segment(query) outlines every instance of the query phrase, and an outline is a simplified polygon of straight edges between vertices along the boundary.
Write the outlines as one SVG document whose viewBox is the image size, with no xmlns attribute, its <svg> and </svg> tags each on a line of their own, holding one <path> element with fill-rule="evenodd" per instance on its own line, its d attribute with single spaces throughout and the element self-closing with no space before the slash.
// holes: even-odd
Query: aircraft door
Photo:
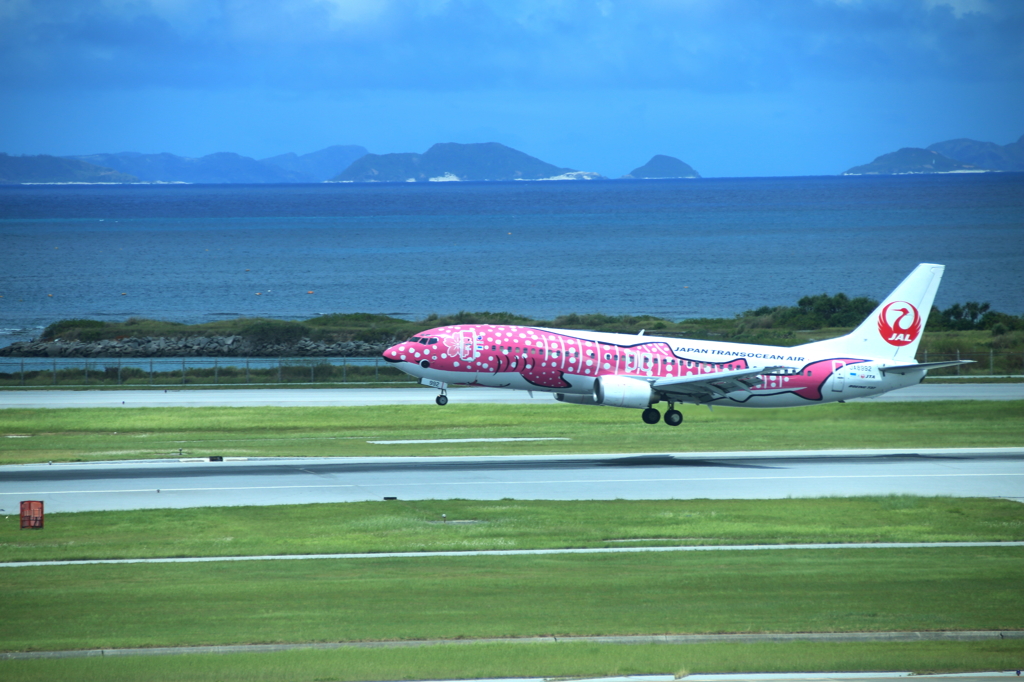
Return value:
<svg viewBox="0 0 1024 682">
<path fill-rule="evenodd" d="M 832 380 L 832 391 L 840 393 L 843 392 L 845 385 L 845 375 L 844 370 L 846 363 L 842 361 L 838 361 L 834 360 L 832 363 L 833 367 Z"/>
</svg>

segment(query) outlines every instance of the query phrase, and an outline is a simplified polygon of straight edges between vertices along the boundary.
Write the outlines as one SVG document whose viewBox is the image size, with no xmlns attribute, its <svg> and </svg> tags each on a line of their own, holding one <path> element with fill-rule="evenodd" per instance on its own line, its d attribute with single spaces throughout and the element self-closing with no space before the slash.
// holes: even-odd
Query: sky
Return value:
<svg viewBox="0 0 1024 682">
<path fill-rule="evenodd" d="M 678 157 L 706 177 L 836 174 L 891 151 L 963 137 L 1006 144 L 1024 135 L 1024 0 L 0 0 L 0 153 L 65 155 L 134 151 L 196 157 L 225 150 L 260 159 L 292 151 L 301 155 L 335 144 L 360 144 L 375 153 L 422 152 L 437 142 L 500 142 L 557 165 L 619 178 L 659 153 Z"/>
</svg>

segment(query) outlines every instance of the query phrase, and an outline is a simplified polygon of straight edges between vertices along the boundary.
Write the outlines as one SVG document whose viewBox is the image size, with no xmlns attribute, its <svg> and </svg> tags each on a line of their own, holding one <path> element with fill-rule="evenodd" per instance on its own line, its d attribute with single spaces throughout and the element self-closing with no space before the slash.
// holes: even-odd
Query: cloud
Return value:
<svg viewBox="0 0 1024 682">
<path fill-rule="evenodd" d="M 299 91 L 331 91 L 361 88 L 455 90 L 502 88 L 551 89 L 607 87 L 688 89 L 703 92 L 774 91 L 805 80 L 959 81 L 1020 79 L 1024 72 L 1024 4 L 1016 0 L 779 0 L 543 0 L 223 0 L 217 3 L 191 0 L 0 0 L 0 88 L 111 88 L 182 87 L 198 88 L 267 87 Z"/>
</svg>

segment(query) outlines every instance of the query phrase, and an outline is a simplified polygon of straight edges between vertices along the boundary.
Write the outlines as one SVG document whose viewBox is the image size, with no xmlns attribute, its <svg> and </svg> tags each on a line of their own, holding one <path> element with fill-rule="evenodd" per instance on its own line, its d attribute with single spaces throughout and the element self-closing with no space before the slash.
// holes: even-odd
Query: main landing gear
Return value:
<svg viewBox="0 0 1024 682">
<path fill-rule="evenodd" d="M 648 424 L 655 424 L 659 422 L 661 418 L 660 412 L 656 409 L 652 407 L 648 407 L 643 411 L 642 416 L 643 421 Z"/>
<path fill-rule="evenodd" d="M 675 409 L 674 403 L 669 402 L 669 408 L 664 415 L 664 419 L 665 423 L 671 426 L 679 426 L 683 421 L 683 416 L 681 412 Z M 658 410 L 652 407 L 648 407 L 643 411 L 642 416 L 643 421 L 648 424 L 656 424 L 661 420 L 662 416 Z"/>
<path fill-rule="evenodd" d="M 683 421 L 683 416 L 681 412 L 671 407 L 665 414 L 664 417 L 665 423 L 671 426 L 679 426 Z"/>
</svg>

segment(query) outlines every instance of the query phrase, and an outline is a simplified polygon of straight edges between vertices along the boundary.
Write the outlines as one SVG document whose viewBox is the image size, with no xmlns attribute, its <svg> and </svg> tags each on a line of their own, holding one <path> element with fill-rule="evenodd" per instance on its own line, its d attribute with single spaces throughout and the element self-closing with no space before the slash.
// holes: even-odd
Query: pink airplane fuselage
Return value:
<svg viewBox="0 0 1024 682">
<path fill-rule="evenodd" d="M 611 375 L 631 377 L 651 382 L 661 379 L 706 376 L 758 366 L 772 366 L 759 385 L 700 402 L 755 407 L 782 407 L 835 401 L 881 393 L 918 382 L 920 376 L 884 375 L 869 358 L 840 355 L 825 357 L 806 357 L 800 347 L 790 348 L 505 325 L 454 325 L 427 330 L 386 350 L 383 358 L 414 377 L 437 382 L 551 392 L 565 396 L 586 396 L 592 394 L 596 378 Z"/>
</svg>

